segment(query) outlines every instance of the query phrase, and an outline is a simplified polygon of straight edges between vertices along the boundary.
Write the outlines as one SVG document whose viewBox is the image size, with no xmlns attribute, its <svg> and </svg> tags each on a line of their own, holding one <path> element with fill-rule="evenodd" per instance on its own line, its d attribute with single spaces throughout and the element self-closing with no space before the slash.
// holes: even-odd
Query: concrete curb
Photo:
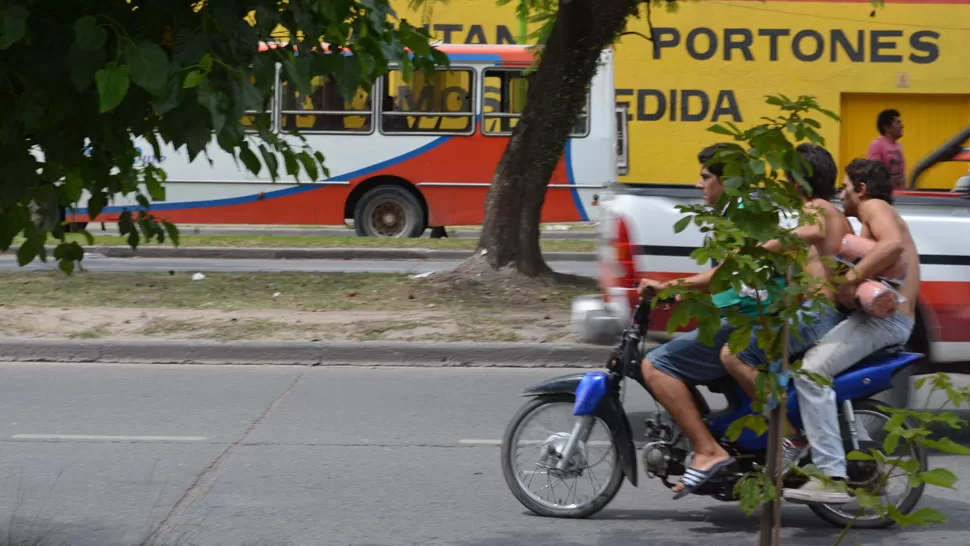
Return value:
<svg viewBox="0 0 970 546">
<path fill-rule="evenodd" d="M 410 260 L 433 261 L 465 260 L 474 253 L 468 250 L 455 250 L 376 248 L 267 248 L 245 247 L 165 247 L 141 246 L 135 251 L 126 246 L 104 246 L 92 245 L 83 247 L 86 252 L 112 258 L 166 258 L 283 259 L 295 260 L 304 259 L 377 260 Z M 598 254 L 594 252 L 547 252 L 542 254 L 547 262 L 568 261 L 595 262 Z M 11 245 L 8 254 L 16 254 L 19 246 Z M 48 252 L 53 253 L 53 246 L 48 246 Z"/>
<path fill-rule="evenodd" d="M 261 235 L 303 237 L 307 236 L 320 237 L 357 237 L 355 230 L 346 228 L 287 228 L 283 227 L 273 228 L 237 227 L 180 227 L 180 234 L 185 235 L 259 236 Z M 540 239 L 555 240 L 595 240 L 599 238 L 599 232 L 595 230 L 540 230 Z M 473 230 L 462 230 L 456 231 L 448 230 L 448 238 L 471 239 L 478 239 L 482 232 Z M 430 229 L 420 236 L 424 239 L 430 239 Z"/>
<path fill-rule="evenodd" d="M 595 368 L 605 366 L 611 347 L 575 344 L 475 343 L 351 342 L 268 342 L 246 341 L 226 342 L 183 340 L 143 340 L 133 341 L 0 338 L 0 361 L 170 364 L 350 366 L 566 368 Z"/>
</svg>

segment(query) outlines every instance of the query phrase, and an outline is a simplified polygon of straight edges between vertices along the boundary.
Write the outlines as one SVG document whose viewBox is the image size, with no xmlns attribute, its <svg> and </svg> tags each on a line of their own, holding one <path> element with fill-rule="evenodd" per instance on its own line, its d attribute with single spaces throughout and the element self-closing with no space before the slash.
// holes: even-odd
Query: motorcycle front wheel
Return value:
<svg viewBox="0 0 970 546">
<path fill-rule="evenodd" d="M 574 456 L 565 469 L 556 468 L 563 448 L 569 439 L 576 417 L 572 415 L 574 396 L 565 394 L 539 396 L 526 403 L 511 420 L 504 433 L 501 449 L 501 460 L 504 477 L 512 493 L 521 504 L 539 516 L 569 518 L 586 518 L 598 512 L 610 502 L 621 488 L 624 477 L 617 450 L 608 426 L 601 415 L 595 415 L 595 421 L 587 441 L 579 445 Z M 530 433 L 529 426 L 543 418 L 549 418 L 552 422 Z M 589 493 L 579 492 L 589 486 Z"/>
</svg>

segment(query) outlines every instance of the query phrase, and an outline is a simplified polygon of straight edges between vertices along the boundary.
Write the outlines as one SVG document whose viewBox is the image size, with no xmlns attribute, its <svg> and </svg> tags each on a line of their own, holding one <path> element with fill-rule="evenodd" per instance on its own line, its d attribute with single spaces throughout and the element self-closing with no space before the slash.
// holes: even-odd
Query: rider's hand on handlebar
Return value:
<svg viewBox="0 0 970 546">
<path fill-rule="evenodd" d="M 638 293 L 640 297 L 651 297 L 660 291 L 664 288 L 663 283 L 652 279 L 643 278 L 640 281 L 638 288 Z"/>
<path fill-rule="evenodd" d="M 666 288 L 665 283 L 651 279 L 643 278 L 640 282 L 638 289 L 639 296 L 644 299 L 649 299 L 655 296 L 657 293 Z M 680 300 L 680 294 L 677 294 L 667 299 L 666 299 L 661 303 L 664 308 L 669 308 L 670 303 L 679 302 Z"/>
</svg>

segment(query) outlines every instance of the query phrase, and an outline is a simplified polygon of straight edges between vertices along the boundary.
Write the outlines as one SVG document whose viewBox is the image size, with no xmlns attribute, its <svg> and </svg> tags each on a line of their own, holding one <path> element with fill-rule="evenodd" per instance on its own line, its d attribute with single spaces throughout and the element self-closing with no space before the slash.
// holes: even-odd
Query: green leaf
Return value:
<svg viewBox="0 0 970 546">
<path fill-rule="evenodd" d="M 687 216 L 675 222 L 674 229 L 674 233 L 681 233 L 690 223 L 693 217 Z"/>
<path fill-rule="evenodd" d="M 211 117 L 213 130 L 219 132 L 225 124 L 226 118 L 225 110 L 224 106 L 228 101 L 224 94 L 217 90 L 213 89 L 207 80 L 201 83 L 198 87 L 198 93 L 199 103 L 203 105 L 208 111 Z"/>
<path fill-rule="evenodd" d="M 65 60 L 70 79 L 76 90 L 81 91 L 87 89 L 90 85 L 94 84 L 96 70 L 105 63 L 106 53 L 103 49 L 93 50 L 88 50 L 80 48 L 76 43 L 72 43 L 69 48 L 66 60 Z"/>
<path fill-rule="evenodd" d="M 27 28 L 26 21 L 29 16 L 28 10 L 20 5 L 14 5 L 7 8 L 2 14 L 2 34 L 0 34 L 0 50 L 5 50 L 20 41 L 25 37 Z"/>
<path fill-rule="evenodd" d="M 157 116 L 161 116 L 172 110 L 178 106 L 182 86 L 178 78 L 170 78 L 167 82 L 160 93 L 153 99 L 152 104 L 153 111 Z"/>
<path fill-rule="evenodd" d="M 285 165 L 287 174 L 297 177 L 299 173 L 299 166 L 294 153 L 289 150 L 283 151 L 284 161 Z"/>
<path fill-rule="evenodd" d="M 898 446 L 901 436 L 899 432 L 894 431 L 889 434 L 884 441 L 883 445 L 883 449 L 886 454 L 890 455 L 894 453 Z"/>
<path fill-rule="evenodd" d="M 101 191 L 95 191 L 88 201 L 88 211 L 91 219 L 95 219 L 101 212 L 107 203 L 107 196 Z"/>
<path fill-rule="evenodd" d="M 847 460 L 852 461 L 871 461 L 875 459 L 871 455 L 858 451 L 852 451 L 847 454 Z"/>
<path fill-rule="evenodd" d="M 178 229 L 176 225 L 166 221 L 163 221 L 162 224 L 166 231 L 169 237 L 172 241 L 175 246 L 178 246 L 180 234 Z"/>
<path fill-rule="evenodd" d="M 58 267 L 65 273 L 69 275 L 72 274 L 75 268 L 75 262 L 80 262 L 83 258 L 84 252 L 81 246 L 75 241 L 58 244 L 54 250 L 54 258 L 58 260 Z"/>
<path fill-rule="evenodd" d="M 902 413 L 895 413 L 889 421 L 884 425 L 883 430 L 889 432 L 897 430 L 902 427 L 905 419 L 906 415 Z"/>
<path fill-rule="evenodd" d="M 254 152 L 250 148 L 248 145 L 244 145 L 239 152 L 239 157 L 250 171 L 255 175 L 258 175 L 262 167 L 262 166 Z"/>
<path fill-rule="evenodd" d="M 708 128 L 708 131 L 718 134 L 732 136 L 736 135 L 731 130 L 721 125 L 717 124 Z"/>
<path fill-rule="evenodd" d="M 210 53 L 206 53 L 202 58 L 199 63 L 200 68 L 202 68 L 202 71 L 206 74 L 210 73 L 212 68 L 214 59 Z"/>
<path fill-rule="evenodd" d="M 865 508 L 876 509 L 880 506 L 880 502 L 879 498 L 860 489 L 855 490 L 855 499 L 859 506 Z"/>
<path fill-rule="evenodd" d="M 193 70 L 187 74 L 182 85 L 183 88 L 192 88 L 198 85 L 201 81 L 205 79 L 205 75 L 201 72 L 197 70 Z"/>
<path fill-rule="evenodd" d="M 311 181 L 317 181 L 319 177 L 319 172 L 317 167 L 313 160 L 313 157 L 305 151 L 297 155 L 298 160 L 301 162 Z"/>
<path fill-rule="evenodd" d="M 34 258 L 37 257 L 43 247 L 43 242 L 37 229 L 28 230 L 28 236 L 21 245 L 17 252 L 18 264 L 22 267 L 33 261 Z"/>
<path fill-rule="evenodd" d="M 122 101 L 126 95 L 130 84 L 128 69 L 127 65 L 118 67 L 110 67 L 99 70 L 95 73 L 95 78 L 100 99 L 99 105 L 100 113 L 106 113 L 116 108 Z"/>
<path fill-rule="evenodd" d="M 957 476 L 949 470 L 942 468 L 937 468 L 919 473 L 920 479 L 929 484 L 952 489 L 954 483 L 958 480 Z"/>
<path fill-rule="evenodd" d="M 264 145 L 260 145 L 260 153 L 273 179 L 275 180 L 278 174 L 279 168 L 279 163 L 276 154 Z"/>
<path fill-rule="evenodd" d="M 167 81 L 169 64 L 166 52 L 157 44 L 147 40 L 139 40 L 133 44 L 129 44 L 126 48 L 126 56 L 131 73 L 131 80 L 137 85 L 150 92 L 154 95 L 160 95 Z"/>
<path fill-rule="evenodd" d="M 127 244 L 134 250 L 136 250 L 139 242 L 139 233 L 132 220 L 130 211 L 125 210 L 120 216 L 118 221 L 119 233 L 122 235 L 127 235 Z"/>
<path fill-rule="evenodd" d="M 943 523 L 947 521 L 946 516 L 933 508 L 923 507 L 908 515 L 908 519 L 913 523 L 923 526 L 929 523 Z"/>
<path fill-rule="evenodd" d="M 732 354 L 736 355 L 743 351 L 750 343 L 753 329 L 751 324 L 748 323 L 732 331 L 729 337 L 728 346 Z"/>
<path fill-rule="evenodd" d="M 75 204 L 79 202 L 83 193 L 84 185 L 84 180 L 78 170 L 72 170 L 66 174 L 64 181 L 64 186 L 65 196 L 70 204 Z"/>
<path fill-rule="evenodd" d="M 74 262 L 70 260 L 59 260 L 58 265 L 59 269 L 68 275 L 72 274 L 75 268 Z"/>
<path fill-rule="evenodd" d="M 733 442 L 739 438 L 745 428 L 748 428 L 754 431 L 756 435 L 761 436 L 767 431 L 768 426 L 764 419 L 761 415 L 756 415 L 752 414 L 738 419 L 731 424 L 726 432 L 726 436 Z"/>
<path fill-rule="evenodd" d="M 108 35 L 106 30 L 98 25 L 96 17 L 89 15 L 82 17 L 75 22 L 74 29 L 76 43 L 81 49 L 90 50 L 95 50 L 103 48 L 106 42 Z"/>
<path fill-rule="evenodd" d="M 948 438 L 943 438 L 938 440 L 926 439 L 922 440 L 923 444 L 927 446 L 949 454 L 970 455 L 970 448 L 955 443 Z"/>
<path fill-rule="evenodd" d="M 197 119 L 195 123 L 188 127 L 185 132 L 186 144 L 189 154 L 190 161 L 193 161 L 209 144 L 212 136 L 211 132 L 205 123 L 205 119 Z"/>
</svg>

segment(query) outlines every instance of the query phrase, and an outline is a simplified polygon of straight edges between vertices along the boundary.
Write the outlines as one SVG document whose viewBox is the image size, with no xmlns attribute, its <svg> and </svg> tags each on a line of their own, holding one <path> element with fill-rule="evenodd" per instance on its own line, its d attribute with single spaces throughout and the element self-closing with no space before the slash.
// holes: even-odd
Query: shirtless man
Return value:
<svg viewBox="0 0 970 546">
<path fill-rule="evenodd" d="M 813 169 L 806 179 L 812 191 L 807 192 L 789 176 L 789 181 L 796 185 L 796 190 L 804 201 L 804 213 L 815 215 L 817 223 L 808 223 L 795 229 L 793 233 L 811 245 L 806 271 L 814 278 L 829 280 L 832 274 L 818 256 L 834 256 L 839 250 L 844 235 L 853 233 L 851 225 L 841 211 L 830 201 L 836 194 L 837 168 L 829 152 L 821 146 L 806 143 L 798 146 L 796 150 Z M 769 363 L 767 355 L 758 345 L 757 336 L 761 326 L 756 326 L 747 347 L 736 355 L 731 353 L 730 348 L 725 344 L 721 351 L 721 360 L 727 370 L 752 400 L 756 398 L 756 382 L 759 371 L 755 368 Z M 793 331 L 789 334 L 789 349 L 792 354 L 801 353 L 813 345 L 846 317 L 833 306 L 821 312 L 808 309 L 811 302 L 806 302 L 800 314 L 797 333 Z M 808 441 L 788 424 L 788 436 L 783 441 L 783 468 L 800 460 L 808 446 Z M 836 294 L 830 286 L 820 290 L 818 296 L 834 302 Z M 781 243 L 776 239 L 763 244 L 766 249 L 777 251 L 781 249 Z"/>
<path fill-rule="evenodd" d="M 863 227 L 860 235 L 876 241 L 875 247 L 846 274 L 847 282 L 839 287 L 838 301 L 849 309 L 855 309 L 854 293 L 860 283 L 886 270 L 903 258 L 908 263 L 905 277 L 900 292 L 905 298 L 898 306 L 896 314 L 887 318 L 878 318 L 859 310 L 853 311 L 847 319 L 828 332 L 803 358 L 803 369 L 831 379 L 878 349 L 907 343 L 914 327 L 916 302 L 920 286 L 919 255 L 907 225 L 892 205 L 893 186 L 888 170 L 881 162 L 857 158 L 846 167 L 841 198 L 846 215 L 858 218 Z M 834 390 L 799 375 L 794 381 L 798 393 L 802 418 L 813 455 L 813 462 L 825 476 L 835 481 L 847 480 L 846 459 L 840 427 Z M 798 503 L 847 503 L 851 497 L 839 487 L 812 478 L 799 489 L 784 489 L 783 498 Z"/>
</svg>

